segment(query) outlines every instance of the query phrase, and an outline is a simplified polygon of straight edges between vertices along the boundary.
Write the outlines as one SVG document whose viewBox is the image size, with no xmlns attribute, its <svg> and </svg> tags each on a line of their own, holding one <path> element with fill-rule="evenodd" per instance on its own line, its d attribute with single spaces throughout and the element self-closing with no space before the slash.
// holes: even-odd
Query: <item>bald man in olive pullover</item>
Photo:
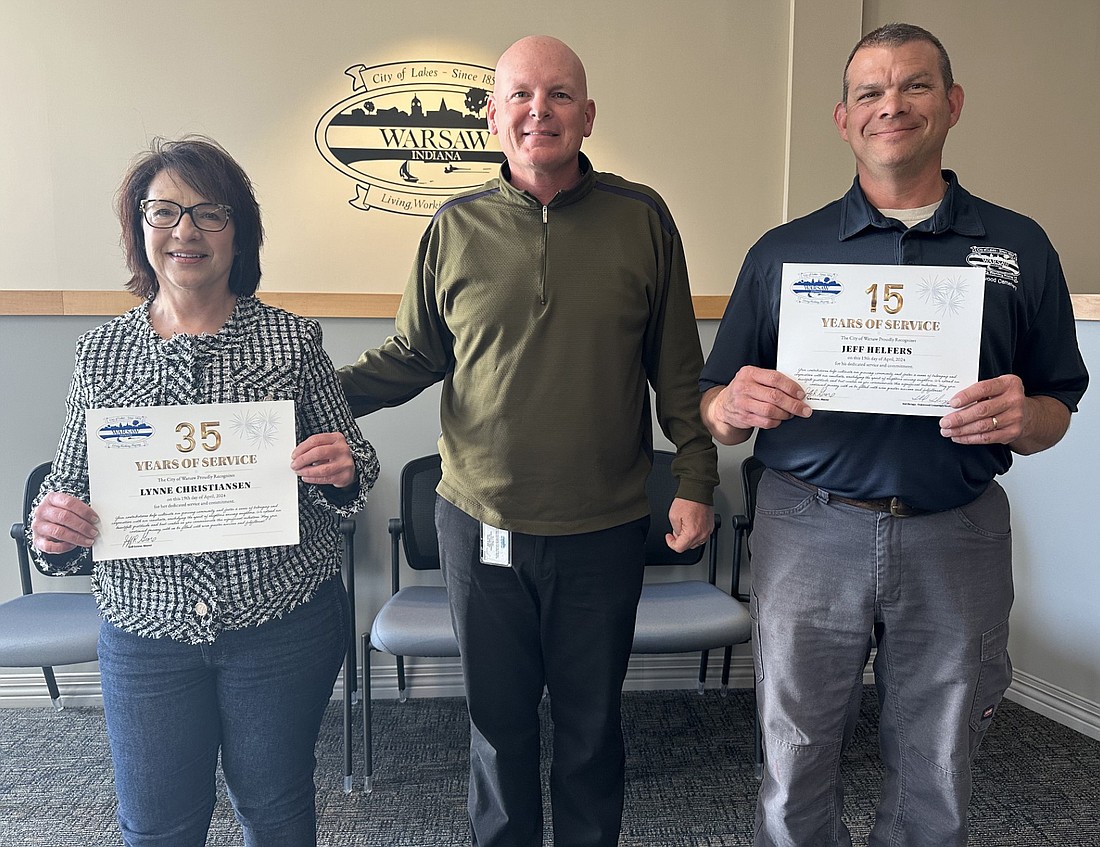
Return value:
<svg viewBox="0 0 1100 847">
<path fill-rule="evenodd" d="M 579 148 L 596 115 L 580 61 L 564 43 L 543 36 L 518 41 L 501 57 L 487 119 L 507 158 L 497 178 L 442 205 L 425 232 L 397 315 L 395 335 L 339 374 L 357 416 L 404 402 L 442 379 L 440 450 L 443 470 L 436 510 L 441 558 L 462 658 L 471 722 L 470 814 L 474 845 L 542 845 L 538 709 L 544 686 L 550 691 L 555 733 L 551 794 L 556 845 L 616 845 L 622 813 L 624 756 L 619 707 L 642 580 L 649 511 L 645 488 L 653 445 L 649 387 L 655 393 L 658 424 L 677 448 L 672 470 L 679 482 L 667 542 L 678 551 L 704 543 L 713 526 L 712 494 L 717 482 L 716 449 L 699 416 L 697 385 L 702 359 L 680 236 L 663 200 L 648 187 L 595 171 Z M 483 542 L 508 556 L 485 556 Z"/>
</svg>

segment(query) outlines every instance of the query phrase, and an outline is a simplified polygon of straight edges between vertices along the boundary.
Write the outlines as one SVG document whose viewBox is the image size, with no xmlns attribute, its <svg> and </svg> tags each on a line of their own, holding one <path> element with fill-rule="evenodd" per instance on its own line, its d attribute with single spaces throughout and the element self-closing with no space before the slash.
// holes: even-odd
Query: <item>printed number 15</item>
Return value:
<svg viewBox="0 0 1100 847">
<path fill-rule="evenodd" d="M 904 288 L 904 284 L 884 284 L 883 289 L 883 310 L 890 314 L 897 314 L 903 308 L 903 296 L 900 291 Z M 876 283 L 867 288 L 865 293 L 871 294 L 870 312 L 875 313 L 878 307 L 878 284 Z"/>
</svg>

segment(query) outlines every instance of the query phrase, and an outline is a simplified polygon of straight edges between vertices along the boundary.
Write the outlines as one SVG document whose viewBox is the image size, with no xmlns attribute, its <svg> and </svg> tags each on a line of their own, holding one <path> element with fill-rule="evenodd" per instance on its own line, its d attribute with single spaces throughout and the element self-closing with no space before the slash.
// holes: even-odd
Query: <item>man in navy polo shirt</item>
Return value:
<svg viewBox="0 0 1100 847">
<path fill-rule="evenodd" d="M 937 38 L 919 27 L 892 23 L 865 36 L 850 54 L 833 120 L 856 156 L 857 179 L 842 199 L 764 235 L 746 257 L 701 380 L 703 419 L 718 442 L 737 445 L 756 433 L 755 454 L 769 469 L 760 482 L 753 538 L 754 654 L 767 761 L 756 812 L 756 846 L 851 845 L 842 817 L 841 755 L 854 728 L 872 636 L 878 644 L 874 668 L 881 703 L 880 746 L 886 774 L 870 845 L 965 845 L 972 758 L 1012 677 L 1006 648 L 1013 595 L 1008 501 L 995 477 L 1008 469 L 1013 453 L 1025 455 L 1049 448 L 1062 438 L 1089 380 L 1077 346 L 1070 300 L 1057 254 L 1035 222 L 970 195 L 941 164 L 944 139 L 962 114 L 963 90 L 953 81 L 948 55 Z M 776 370 L 781 267 L 784 262 L 982 266 L 987 270 L 978 382 L 956 393 L 945 417 L 812 411 L 799 384 Z"/>
</svg>

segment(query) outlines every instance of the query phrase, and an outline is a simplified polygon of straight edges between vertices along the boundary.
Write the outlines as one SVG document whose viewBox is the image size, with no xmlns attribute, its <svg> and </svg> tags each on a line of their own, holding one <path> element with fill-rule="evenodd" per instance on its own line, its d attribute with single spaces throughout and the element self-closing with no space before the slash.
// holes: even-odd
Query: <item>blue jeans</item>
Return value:
<svg viewBox="0 0 1100 847">
<path fill-rule="evenodd" d="M 502 567 L 480 563 L 480 523 L 439 496 L 435 512 L 443 570 L 461 656 L 471 724 L 471 769 L 468 805 L 474 847 L 542 847 L 543 819 L 541 794 L 539 704 L 546 686 L 554 729 L 550 787 L 555 847 L 614 847 L 619 841 L 624 795 L 625 752 L 621 726 L 621 692 L 632 644 L 637 606 L 642 584 L 648 517 L 602 531 L 562 536 L 512 535 L 512 567 Z"/>
<path fill-rule="evenodd" d="M 100 631 L 99 654 L 105 712 L 119 804 L 118 821 L 127 847 L 203 847 L 215 802 L 215 774 L 219 751 L 228 791 L 248 847 L 309 847 L 316 844 L 314 750 L 321 721 L 349 639 L 348 599 L 338 576 L 324 583 L 311 601 L 259 627 L 224 632 L 211 644 L 191 645 L 165 638 L 143 638 L 104 622 Z"/>
<path fill-rule="evenodd" d="M 962 847 L 967 841 L 966 819 L 971 790 L 971 762 L 1012 677 L 1007 650 L 1008 618 L 1013 598 L 1008 499 L 995 481 L 975 501 L 953 510 L 900 519 L 829 500 L 769 471 L 761 479 L 752 542 L 754 645 L 760 713 L 765 734 L 766 766 L 757 807 L 756 847 L 848 847 L 852 839 L 842 820 L 843 792 L 840 763 L 858 715 L 864 669 L 873 636 L 878 641 L 874 672 L 881 708 L 879 735 L 885 778 L 869 845 L 878 847 Z"/>
</svg>

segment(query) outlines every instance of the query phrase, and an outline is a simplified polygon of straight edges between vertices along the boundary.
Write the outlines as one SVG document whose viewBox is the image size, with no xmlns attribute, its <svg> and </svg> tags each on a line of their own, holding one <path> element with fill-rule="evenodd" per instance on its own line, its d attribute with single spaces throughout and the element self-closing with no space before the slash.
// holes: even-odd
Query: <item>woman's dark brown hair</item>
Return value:
<svg viewBox="0 0 1100 847">
<path fill-rule="evenodd" d="M 125 175 L 117 197 L 117 211 L 122 227 L 121 241 L 128 267 L 133 274 L 126 287 L 136 295 L 147 299 L 153 297 L 160 287 L 146 254 L 142 213 L 138 204 L 148 198 L 146 192 L 156 175 L 166 170 L 208 201 L 230 205 L 234 237 L 235 256 L 229 279 L 229 289 L 238 296 L 251 295 L 256 291 L 261 275 L 259 252 L 264 238 L 259 208 L 250 179 L 233 158 L 216 141 L 200 136 L 187 136 L 177 141 L 154 138 L 149 149 L 137 157 Z"/>
</svg>

